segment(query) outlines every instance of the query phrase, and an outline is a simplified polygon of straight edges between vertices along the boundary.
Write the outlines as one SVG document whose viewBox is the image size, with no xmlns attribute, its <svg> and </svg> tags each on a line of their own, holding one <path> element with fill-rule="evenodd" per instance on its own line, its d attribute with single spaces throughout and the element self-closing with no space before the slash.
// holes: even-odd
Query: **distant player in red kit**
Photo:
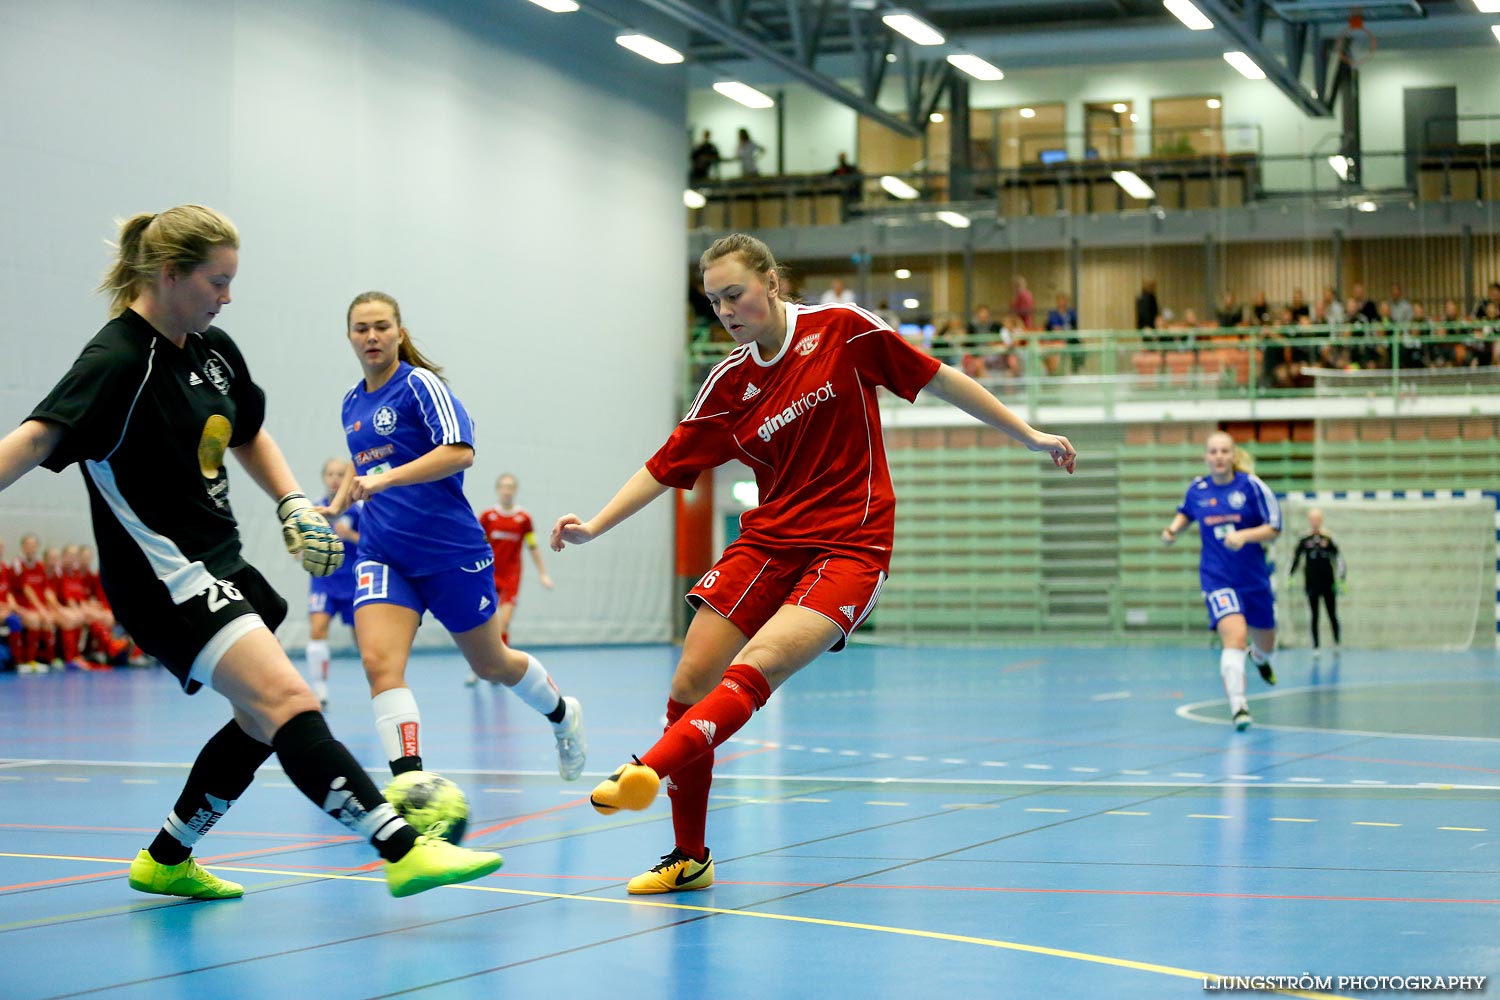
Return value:
<svg viewBox="0 0 1500 1000">
<path fill-rule="evenodd" d="M 710 374 L 672 436 L 590 521 L 564 514 L 551 531 L 553 550 L 592 540 L 634 514 L 671 487 L 690 488 L 701 471 L 737 458 L 755 470 L 761 503 L 741 518 L 742 533 L 686 597 L 696 609 L 669 692 L 666 733 L 650 750 L 595 787 L 590 800 L 599 813 L 644 809 L 655 799 L 662 776 L 668 779 L 676 844 L 660 863 L 628 883 L 631 894 L 702 889 L 713 883 L 713 864 L 704 837 L 715 749 L 740 729 L 782 683 L 827 650 L 838 651 L 874 607 L 890 564 L 895 502 L 881 436 L 876 388 L 881 385 L 909 401 L 925 390 L 1073 471 L 1076 454 L 1068 439 L 1034 430 L 974 380 L 911 346 L 877 316 L 851 304 L 799 305 L 782 298 L 783 278 L 768 247 L 753 237 L 737 234 L 718 240 L 700 259 L 705 291 L 720 320 L 738 345 Z"/>
<path fill-rule="evenodd" d="M 497 505 L 486 509 L 477 516 L 494 555 L 494 577 L 499 600 L 497 614 L 502 632 L 502 641 L 510 644 L 509 629 L 520 588 L 523 546 L 530 550 L 542 587 L 553 589 L 553 582 L 547 573 L 535 538 L 533 523 L 529 512 L 515 503 L 519 483 L 514 475 L 505 472 L 496 481 Z M 471 669 L 466 684 L 470 686 L 477 684 L 478 678 Z"/>
</svg>

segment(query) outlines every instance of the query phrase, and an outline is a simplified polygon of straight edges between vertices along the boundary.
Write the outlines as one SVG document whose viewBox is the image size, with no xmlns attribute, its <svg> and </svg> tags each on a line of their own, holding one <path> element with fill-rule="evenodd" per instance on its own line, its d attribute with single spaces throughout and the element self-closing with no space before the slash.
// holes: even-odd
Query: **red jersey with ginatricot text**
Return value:
<svg viewBox="0 0 1500 1000">
<path fill-rule="evenodd" d="M 861 551 L 888 568 L 894 528 L 895 500 L 882 441 L 876 388 L 882 386 L 911 402 L 936 374 L 941 362 L 915 348 L 875 315 L 848 303 L 816 306 L 787 305 L 787 335 L 777 356 L 765 360 L 755 343 L 739 346 L 709 373 L 690 409 L 663 447 L 647 463 L 647 470 L 663 485 L 691 489 L 701 471 L 737 458 L 755 471 L 760 505 L 741 516 L 742 538 L 748 543 Z"/>
</svg>

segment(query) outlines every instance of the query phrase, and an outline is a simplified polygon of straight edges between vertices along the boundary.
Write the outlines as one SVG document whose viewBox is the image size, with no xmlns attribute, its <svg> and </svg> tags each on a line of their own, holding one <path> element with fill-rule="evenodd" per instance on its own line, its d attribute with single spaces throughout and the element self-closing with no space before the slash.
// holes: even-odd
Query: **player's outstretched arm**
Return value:
<svg viewBox="0 0 1500 1000">
<path fill-rule="evenodd" d="M 1057 467 L 1064 469 L 1070 474 L 1074 471 L 1077 453 L 1067 438 L 1039 431 L 1024 421 L 975 380 L 949 365 L 943 364 L 924 389 L 993 428 L 1004 433 L 1033 451 L 1047 451 Z"/>
<path fill-rule="evenodd" d="M 632 516 L 670 488 L 659 481 L 643 466 L 620 489 L 598 514 L 586 523 L 575 514 L 570 513 L 558 518 L 550 534 L 550 547 L 560 553 L 567 544 L 583 544 L 597 537 Z"/>
<path fill-rule="evenodd" d="M 0 491 L 3 491 L 50 456 L 62 436 L 62 429 L 57 425 L 35 420 L 27 420 L 0 440 Z"/>
</svg>

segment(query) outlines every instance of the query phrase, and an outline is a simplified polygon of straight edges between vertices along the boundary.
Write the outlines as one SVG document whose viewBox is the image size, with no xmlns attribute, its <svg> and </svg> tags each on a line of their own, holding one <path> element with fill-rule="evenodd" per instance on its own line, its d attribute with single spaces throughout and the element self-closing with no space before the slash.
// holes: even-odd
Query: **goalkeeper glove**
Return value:
<svg viewBox="0 0 1500 1000">
<path fill-rule="evenodd" d="M 294 554 L 300 553 L 303 568 L 313 576 L 326 576 L 332 573 L 342 564 L 344 555 L 343 544 L 323 516 L 315 510 L 309 500 L 302 493 L 290 493 L 281 499 L 278 505 L 277 514 L 282 523 L 283 538 L 288 551 Z"/>
</svg>

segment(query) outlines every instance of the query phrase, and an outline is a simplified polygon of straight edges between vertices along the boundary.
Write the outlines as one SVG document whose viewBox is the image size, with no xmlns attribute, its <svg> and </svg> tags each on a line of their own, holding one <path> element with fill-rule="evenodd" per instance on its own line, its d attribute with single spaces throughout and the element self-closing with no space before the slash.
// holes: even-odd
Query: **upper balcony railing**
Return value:
<svg viewBox="0 0 1500 1000">
<path fill-rule="evenodd" d="M 1000 219 L 1033 216 L 1084 216 L 1133 212 L 1230 209 L 1271 199 L 1371 210 L 1386 202 L 1472 202 L 1500 199 L 1500 141 L 1426 147 L 1422 152 L 1366 151 L 1357 162 L 1330 161 L 1333 150 L 1294 155 L 1264 155 L 1256 149 L 1199 152 L 1189 147 L 1162 147 L 1152 156 L 1109 160 L 1062 158 L 1049 162 L 966 171 L 918 171 L 888 175 L 792 175 L 711 182 L 698 188 L 707 204 L 689 212 L 689 227 L 718 230 L 837 225 L 858 218 L 915 215 L 950 206 L 970 215 L 991 214 Z M 1119 171 L 1129 171 L 1151 188 L 1151 197 L 1135 197 L 1115 179 Z"/>
<path fill-rule="evenodd" d="M 1314 411 L 1325 405 L 1312 399 L 1383 401 L 1394 411 L 1421 399 L 1465 397 L 1464 407 L 1500 411 L 1500 323 L 1499 319 L 1445 323 L 1369 324 L 1146 331 L 1032 331 L 1010 336 L 998 333 L 952 338 L 909 338 L 927 352 L 973 376 L 1008 404 L 1023 406 L 1033 413 L 1042 408 L 1091 408 L 1110 419 L 1124 403 L 1168 404 L 1242 401 L 1252 414 L 1273 400 L 1306 400 L 1299 408 Z M 700 339 L 691 344 L 685 374 L 687 399 L 692 397 L 712 366 L 734 349 L 734 343 Z"/>
</svg>

